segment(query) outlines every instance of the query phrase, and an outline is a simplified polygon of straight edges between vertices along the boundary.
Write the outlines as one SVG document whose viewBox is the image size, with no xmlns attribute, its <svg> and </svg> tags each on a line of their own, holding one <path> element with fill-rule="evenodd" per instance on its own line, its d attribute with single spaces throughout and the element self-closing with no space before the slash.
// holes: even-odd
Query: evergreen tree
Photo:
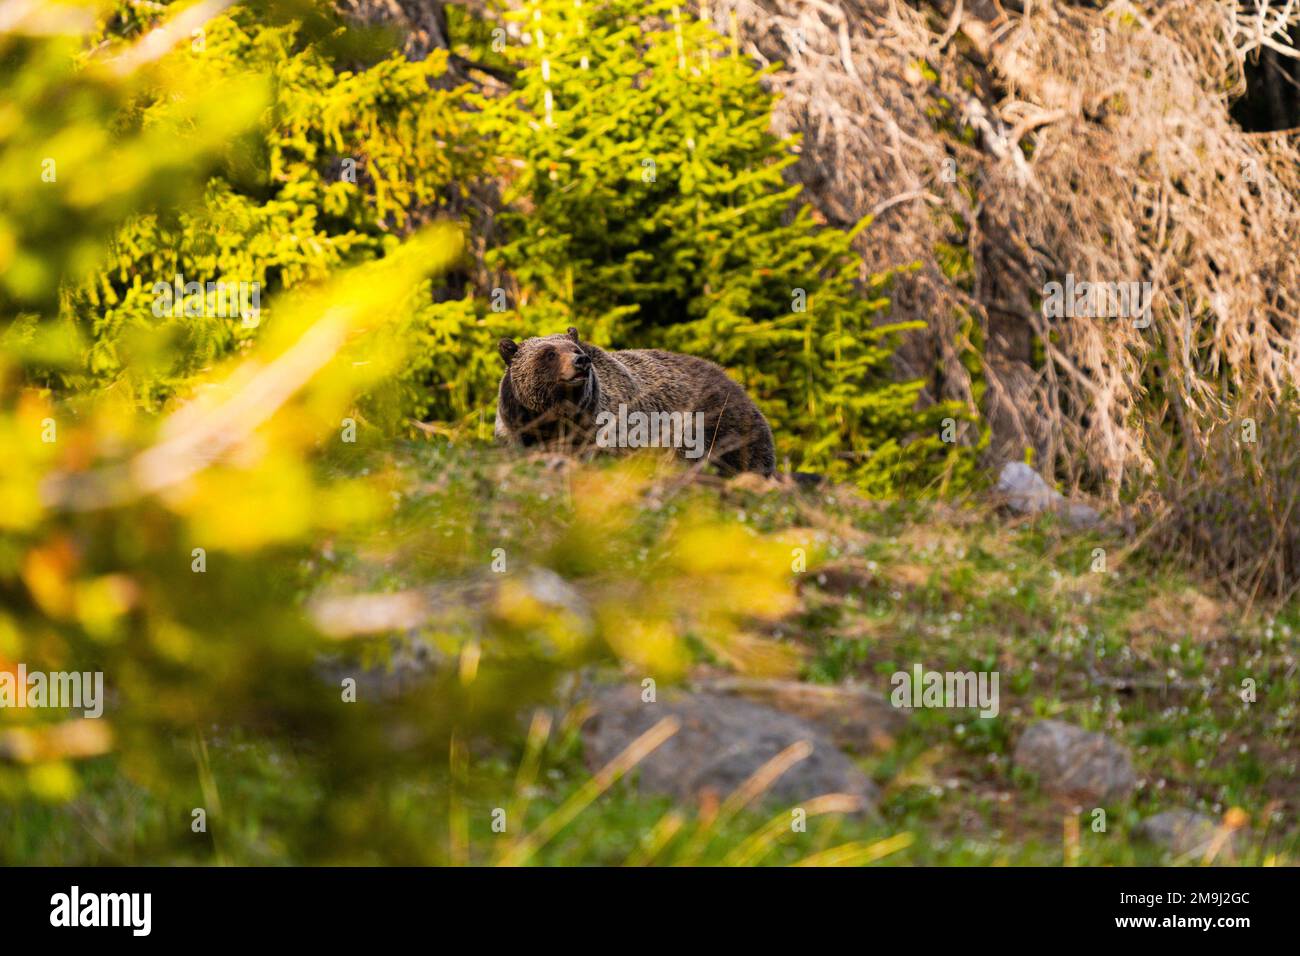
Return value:
<svg viewBox="0 0 1300 956">
<path fill-rule="evenodd" d="M 511 238 L 490 259 L 517 280 L 521 304 L 559 308 L 598 342 L 623 347 L 663 347 L 708 357 L 726 366 L 751 390 L 774 426 L 779 457 L 883 493 L 928 482 L 948 463 L 969 464 L 939 437 L 942 418 L 962 415 L 955 407 L 917 408 L 922 382 L 892 382 L 889 362 L 899 334 L 915 326 L 883 324 L 889 275 L 866 276 L 850 244 L 867 221 L 848 231 L 822 226 L 782 173 L 794 161 L 798 142 L 769 133 L 773 96 L 762 87 L 763 72 L 732 50 L 726 38 L 668 1 L 607 0 L 593 4 L 542 0 L 506 15 L 518 24 L 520 41 L 509 50 L 520 64 L 515 90 L 488 115 L 504 154 L 521 160 L 512 188 Z"/>
</svg>

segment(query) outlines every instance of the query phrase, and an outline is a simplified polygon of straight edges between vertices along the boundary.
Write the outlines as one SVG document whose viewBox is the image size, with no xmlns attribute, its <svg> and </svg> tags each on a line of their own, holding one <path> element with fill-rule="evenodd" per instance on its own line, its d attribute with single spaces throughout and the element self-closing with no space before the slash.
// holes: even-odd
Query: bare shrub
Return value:
<svg viewBox="0 0 1300 956">
<path fill-rule="evenodd" d="M 1113 495 L 1154 467 L 1155 433 L 1170 433 L 1195 450 L 1207 442 L 1207 429 L 1237 397 L 1269 408 L 1300 375 L 1296 351 L 1300 166 L 1294 133 L 1246 134 L 1229 116 L 1230 101 L 1244 91 L 1244 62 L 1261 47 L 1290 51 L 1285 35 L 1300 15 L 1294 3 L 1164 0 L 1102 4 L 936 0 L 907 5 L 891 0 L 721 0 L 700 9 L 756 59 L 784 64 L 770 80 L 784 98 L 776 114 L 781 131 L 803 133 L 803 154 L 795 172 L 828 218 L 846 222 L 873 212 L 878 219 L 860 240 L 869 268 L 918 262 L 895 296 L 896 318 L 923 318 L 931 328 L 908 345 L 905 370 L 931 376 L 931 397 L 979 402 L 994 431 L 993 455 L 1018 458 L 1027 444 L 1066 477 L 1099 485 Z M 1045 319 L 1040 302 L 1046 284 L 1069 275 L 1093 281 L 1152 283 L 1151 326 L 1107 318 Z M 967 343 L 982 349 L 983 397 L 961 357 Z"/>
<path fill-rule="evenodd" d="M 1237 415 L 1220 421 L 1207 429 L 1199 456 L 1183 448 L 1158 465 L 1155 488 L 1158 493 L 1157 515 L 1152 527 L 1153 551 L 1179 554 L 1211 572 L 1225 589 L 1239 599 L 1252 602 L 1258 598 L 1287 600 L 1300 590 L 1300 404 L 1291 396 L 1276 407 L 1244 408 Z"/>
</svg>

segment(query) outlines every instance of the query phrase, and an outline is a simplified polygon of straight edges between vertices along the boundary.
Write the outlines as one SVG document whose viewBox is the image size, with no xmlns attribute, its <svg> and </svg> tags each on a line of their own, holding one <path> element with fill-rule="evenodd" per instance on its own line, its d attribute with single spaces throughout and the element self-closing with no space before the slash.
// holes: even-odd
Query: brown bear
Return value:
<svg viewBox="0 0 1300 956">
<path fill-rule="evenodd" d="M 497 438 L 512 445 L 570 451 L 598 448 L 613 450 L 647 447 L 672 447 L 687 462 L 708 461 L 725 474 L 752 472 L 771 477 L 776 464 L 771 428 L 753 401 L 717 364 L 696 357 L 659 350 L 606 351 L 580 340 L 577 330 L 571 327 L 566 334 L 527 339 L 521 343 L 502 338 L 498 349 L 508 368 L 500 382 L 495 430 Z"/>
</svg>

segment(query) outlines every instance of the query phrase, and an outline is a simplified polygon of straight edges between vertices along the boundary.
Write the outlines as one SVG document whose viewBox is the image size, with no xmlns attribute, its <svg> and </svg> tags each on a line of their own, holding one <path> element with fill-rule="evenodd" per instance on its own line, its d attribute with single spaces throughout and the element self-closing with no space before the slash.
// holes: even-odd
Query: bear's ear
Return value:
<svg viewBox="0 0 1300 956">
<path fill-rule="evenodd" d="M 578 330 L 574 327 L 569 327 L 567 330 L 568 337 L 576 344 L 580 344 L 580 340 Z"/>
<path fill-rule="evenodd" d="M 515 341 L 509 338 L 504 338 L 499 341 L 498 348 L 500 354 L 507 366 L 509 365 L 518 351 L 519 347 Z"/>
</svg>

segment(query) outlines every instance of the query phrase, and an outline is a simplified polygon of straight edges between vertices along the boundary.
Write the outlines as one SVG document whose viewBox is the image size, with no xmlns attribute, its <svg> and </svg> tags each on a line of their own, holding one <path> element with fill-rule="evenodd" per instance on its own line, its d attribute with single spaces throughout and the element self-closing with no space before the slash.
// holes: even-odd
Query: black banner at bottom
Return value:
<svg viewBox="0 0 1300 956">
<path fill-rule="evenodd" d="M 1273 935 L 1294 926 L 1295 870 L 1280 869 L 919 869 L 581 869 L 151 868 L 145 869 L 0 869 L 0 934 L 6 949 L 26 939 L 80 936 L 79 941 L 243 943 L 247 941 L 370 945 L 412 937 L 451 944 L 465 932 L 497 945 L 506 937 L 541 943 L 608 935 L 614 929 L 643 935 L 679 931 L 687 937 L 771 943 L 776 935 L 819 933 L 837 923 L 878 944 L 881 938 L 992 941 L 1018 931 L 1051 930 L 1055 939 L 1180 939 L 1194 935 L 1230 945 L 1261 931 Z"/>
</svg>

